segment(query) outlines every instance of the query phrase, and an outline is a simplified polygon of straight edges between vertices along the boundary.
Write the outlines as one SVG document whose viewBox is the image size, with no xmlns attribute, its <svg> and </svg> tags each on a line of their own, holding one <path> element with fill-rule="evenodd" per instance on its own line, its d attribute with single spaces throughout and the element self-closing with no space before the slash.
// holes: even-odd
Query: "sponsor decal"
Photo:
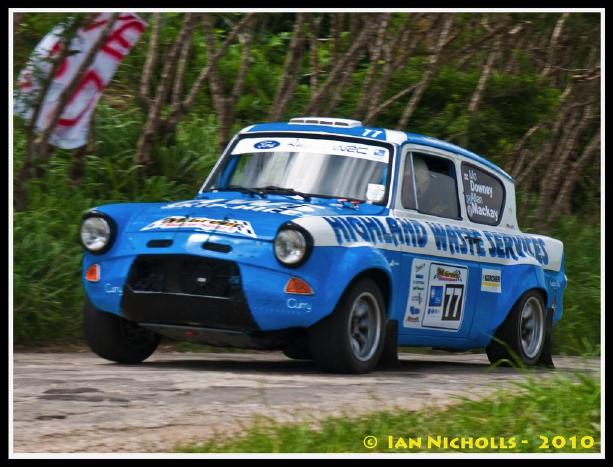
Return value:
<svg viewBox="0 0 613 467">
<path fill-rule="evenodd" d="M 333 147 L 333 151 L 338 151 L 352 153 L 364 154 L 368 154 L 368 147 L 348 144 L 339 144 Z"/>
<path fill-rule="evenodd" d="M 301 302 L 294 298 L 288 298 L 286 304 L 287 308 L 299 310 L 303 310 L 307 312 L 309 312 L 313 309 L 311 303 L 305 302 Z"/>
<path fill-rule="evenodd" d="M 110 283 L 105 283 L 104 286 L 104 292 L 108 294 L 114 294 L 123 295 L 123 288 L 118 286 L 114 286 Z"/>
<path fill-rule="evenodd" d="M 415 258 L 412 263 L 411 279 L 410 284 L 410 288 L 405 311 L 405 318 L 403 323 L 405 327 L 413 327 L 411 328 L 421 327 L 420 321 L 427 301 L 427 296 L 425 292 L 424 274 L 418 274 L 417 272 L 423 270 L 429 262 Z"/>
<path fill-rule="evenodd" d="M 482 268 L 481 287 L 481 291 L 497 293 L 501 293 L 501 271 L 497 269 Z"/>
<path fill-rule="evenodd" d="M 484 194 L 492 198 L 493 194 L 493 187 L 487 185 L 481 184 L 479 184 L 472 180 L 470 180 L 470 186 L 472 193 L 477 193 Z"/>
<path fill-rule="evenodd" d="M 437 307 L 441 306 L 443 297 L 443 287 L 441 286 L 432 286 L 430 290 L 429 300 L 428 305 L 432 307 Z"/>
<path fill-rule="evenodd" d="M 239 233 L 253 238 L 257 237 L 249 221 L 224 219 L 212 219 L 200 217 L 174 216 L 170 216 L 158 220 L 141 229 L 142 231 L 156 229 L 175 229 L 179 228 L 188 229 L 192 229 L 204 231 L 212 231 L 224 233 Z"/>
<path fill-rule="evenodd" d="M 417 303 L 420 304 L 422 303 L 422 295 L 423 294 L 419 293 L 418 294 L 412 297 L 411 300 L 412 301 Z"/>
<path fill-rule="evenodd" d="M 499 182 L 490 175 L 480 170 L 464 167 L 463 182 L 467 212 L 471 220 L 484 221 L 488 223 L 497 223 L 500 214 L 499 210 L 502 204 L 502 187 L 498 188 L 495 193 L 495 187 L 492 183 L 499 187 Z"/>
<path fill-rule="evenodd" d="M 390 260 L 392 261 L 389 261 L 389 264 L 390 268 L 395 267 L 400 265 L 400 263 L 394 260 Z"/>
<path fill-rule="evenodd" d="M 379 202 L 383 200 L 385 195 L 385 185 L 369 183 L 367 187 L 367 195 L 366 193 L 367 200 L 374 202 Z"/>
<path fill-rule="evenodd" d="M 459 281 L 461 278 L 461 274 L 460 270 L 455 270 L 451 271 L 446 269 L 442 267 L 438 267 L 435 272 L 433 278 L 438 280 L 445 281 Z"/>
<path fill-rule="evenodd" d="M 271 140 L 267 140 L 265 141 L 261 141 L 253 145 L 257 149 L 271 149 L 280 146 L 280 143 L 277 141 Z"/>
<path fill-rule="evenodd" d="M 433 222 L 393 217 L 357 216 L 323 216 L 322 218 L 332 229 L 337 244 L 341 246 L 368 243 L 376 247 L 394 250 L 411 251 L 418 253 L 422 250 L 433 251 L 442 256 L 450 257 L 455 256 L 465 259 L 481 258 L 485 261 L 492 259 L 512 263 L 531 263 L 535 261 L 544 267 L 550 263 L 550 256 L 543 238 L 524 234 L 510 234 L 497 231 L 490 231 Z"/>
<path fill-rule="evenodd" d="M 411 306 L 410 306 L 407 313 L 405 317 L 405 327 L 408 323 L 412 323 L 415 324 L 419 322 L 421 311 L 421 309 L 417 307 Z"/>
<path fill-rule="evenodd" d="M 222 199 L 202 200 L 194 200 L 172 203 L 161 207 L 161 209 L 211 208 L 220 208 L 234 210 L 242 210 L 255 212 L 272 213 L 294 216 L 300 216 L 311 213 L 326 208 L 322 206 L 307 205 L 299 203 L 283 202 L 274 202 L 266 200 L 249 200 L 237 199 L 229 200 L 221 198 Z"/>
</svg>

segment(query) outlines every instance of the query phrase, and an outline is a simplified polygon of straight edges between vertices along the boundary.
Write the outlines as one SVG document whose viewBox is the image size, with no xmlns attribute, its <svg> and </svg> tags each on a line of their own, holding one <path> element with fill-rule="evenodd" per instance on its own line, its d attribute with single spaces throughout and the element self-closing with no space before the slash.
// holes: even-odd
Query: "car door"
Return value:
<svg viewBox="0 0 613 467">
<path fill-rule="evenodd" d="M 420 229 L 428 238 L 423 247 L 406 244 L 402 256 L 406 272 L 406 297 L 404 315 L 399 321 L 399 334 L 407 336 L 417 345 L 438 345 L 453 348 L 454 342 L 461 347 L 460 340 L 469 336 L 477 298 L 475 294 L 479 286 L 480 271 L 478 262 L 460 259 L 451 245 L 450 232 L 457 232 L 464 224 L 466 216 L 464 204 L 459 202 L 464 193 L 457 177 L 460 172 L 457 157 L 445 151 L 413 145 L 406 145 L 403 149 L 398 179 L 399 185 L 392 214 L 402 223 L 412 223 L 415 229 Z M 455 248 L 466 248 L 470 240 L 463 237 L 454 239 Z"/>
</svg>

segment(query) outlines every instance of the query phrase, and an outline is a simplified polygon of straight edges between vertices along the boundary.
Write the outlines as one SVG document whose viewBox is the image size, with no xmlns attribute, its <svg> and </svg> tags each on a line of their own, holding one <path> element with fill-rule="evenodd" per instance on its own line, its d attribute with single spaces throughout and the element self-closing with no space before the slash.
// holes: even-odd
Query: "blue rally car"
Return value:
<svg viewBox="0 0 613 467">
<path fill-rule="evenodd" d="M 243 129 L 233 138 L 194 199 L 168 203 L 127 203 L 98 206 L 84 213 L 80 234 L 84 246 L 83 279 L 87 300 L 84 309 L 84 331 L 91 349 L 103 358 L 122 363 L 140 363 L 154 352 L 162 336 L 212 345 L 283 350 L 289 358 L 312 359 L 321 369 L 336 372 L 363 373 L 397 358 L 397 345 L 453 350 L 485 348 L 490 361 L 520 361 L 527 365 L 551 365 L 550 332 L 561 316 L 566 281 L 562 242 L 548 237 L 522 233 L 517 225 L 514 180 L 487 159 L 454 145 L 421 135 L 364 126 L 355 120 L 309 117 L 282 123 L 257 124 Z"/>
</svg>

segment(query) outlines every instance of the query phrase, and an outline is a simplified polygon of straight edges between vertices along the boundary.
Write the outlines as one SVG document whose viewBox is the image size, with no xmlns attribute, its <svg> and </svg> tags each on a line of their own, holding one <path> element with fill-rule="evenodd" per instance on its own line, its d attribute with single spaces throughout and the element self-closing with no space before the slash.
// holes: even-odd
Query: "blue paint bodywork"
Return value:
<svg viewBox="0 0 613 467">
<path fill-rule="evenodd" d="M 342 204 L 333 199 L 313 198 L 309 201 L 270 193 L 264 200 L 236 192 L 202 192 L 183 206 L 166 208 L 177 203 L 129 203 L 98 206 L 94 209 L 112 218 L 117 226 L 117 239 L 106 253 L 97 255 L 85 252 L 83 260 L 83 274 L 92 263 L 99 263 L 101 272 L 101 282 L 94 283 L 82 280 L 87 296 L 98 310 L 120 315 L 122 292 L 132 263 L 138 254 L 185 254 L 234 261 L 239 265 L 244 293 L 252 316 L 261 330 L 268 331 L 296 327 L 309 327 L 331 313 L 349 284 L 361 274 L 373 274 L 389 286 L 388 317 L 402 323 L 409 298 L 412 264 L 416 258 L 468 268 L 467 292 L 462 323 L 458 330 L 399 327 L 398 343 L 402 345 L 418 345 L 462 349 L 485 347 L 496 329 L 505 319 L 514 303 L 528 290 L 537 289 L 543 292 L 548 308 L 554 308 L 554 323 L 561 318 L 563 306 L 562 297 L 566 283 L 563 260 L 559 271 L 547 270 L 537 264 L 501 264 L 477 257 L 473 260 L 440 254 L 432 255 L 368 245 L 316 245 L 306 264 L 296 268 L 284 267 L 276 258 L 273 251 L 273 240 L 282 224 L 306 217 L 335 217 L 394 216 L 389 206 L 362 204 L 356 209 Z M 196 232 L 192 229 L 142 230 L 156 220 L 174 215 L 218 219 L 226 218 L 247 221 L 253 226 L 258 238 L 217 232 Z M 407 144 L 418 144 L 446 150 L 480 163 L 511 182 L 511 177 L 494 164 L 471 152 L 442 141 L 408 132 L 403 142 L 390 142 L 385 129 L 369 128 L 381 132 L 367 139 L 391 143 L 395 149 L 394 172 L 398 173 L 401 148 Z M 343 128 L 281 123 L 254 124 L 244 134 L 297 132 L 349 136 L 364 139 L 364 127 Z M 481 292 L 482 267 L 500 269 L 503 287 L 499 294 Z M 310 284 L 315 293 L 311 297 L 285 294 L 283 289 L 290 277 L 298 277 Z M 294 213 L 265 212 L 239 208 L 260 201 L 289 209 L 304 207 L 313 209 Z M 203 239 L 232 246 L 228 253 L 202 250 Z M 147 242 L 160 239 L 173 239 L 173 245 L 161 251 L 148 248 Z M 391 186 L 390 200 L 396 199 L 397 184 Z M 190 241 L 196 233 L 199 241 Z M 198 202 L 209 203 L 198 207 Z"/>
</svg>

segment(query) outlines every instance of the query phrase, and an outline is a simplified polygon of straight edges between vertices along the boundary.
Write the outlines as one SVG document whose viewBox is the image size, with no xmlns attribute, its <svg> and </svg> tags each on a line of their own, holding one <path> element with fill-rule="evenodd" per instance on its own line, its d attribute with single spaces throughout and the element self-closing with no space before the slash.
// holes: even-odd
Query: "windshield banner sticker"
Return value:
<svg viewBox="0 0 613 467">
<path fill-rule="evenodd" d="M 253 228 L 248 221 L 224 219 L 212 219 L 200 217 L 171 216 L 156 221 L 141 229 L 141 231 L 157 229 L 191 229 L 205 231 L 211 231 L 223 233 L 239 233 L 253 238 L 257 238 Z"/>
<path fill-rule="evenodd" d="M 266 152 L 298 152 L 335 155 L 366 159 L 378 162 L 389 163 L 389 153 L 388 149 L 383 147 L 355 142 L 309 138 L 288 138 L 282 137 L 277 139 L 263 138 L 246 138 L 242 139 L 237 143 L 232 152 L 233 155 Z"/>
</svg>

